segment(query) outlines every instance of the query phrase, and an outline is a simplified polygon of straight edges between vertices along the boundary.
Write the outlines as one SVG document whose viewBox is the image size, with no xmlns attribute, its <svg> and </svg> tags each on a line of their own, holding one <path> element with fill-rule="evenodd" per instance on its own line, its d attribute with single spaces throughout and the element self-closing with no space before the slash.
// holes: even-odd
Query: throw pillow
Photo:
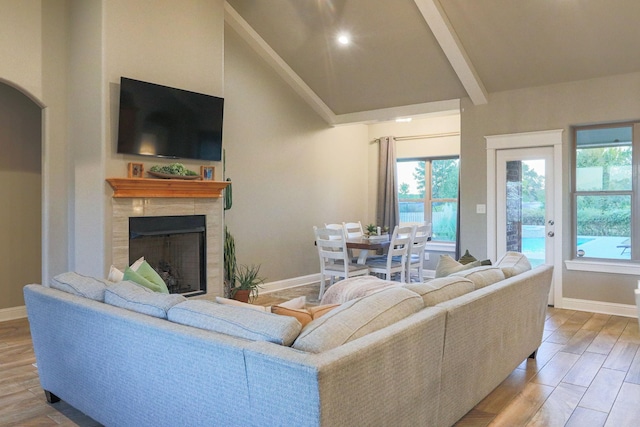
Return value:
<svg viewBox="0 0 640 427">
<path fill-rule="evenodd" d="M 91 277 L 82 275 L 75 272 L 67 272 L 54 276 L 49 285 L 44 284 L 46 286 L 79 296 L 102 302 L 105 300 L 105 290 L 108 285 L 106 281 Z"/>
<path fill-rule="evenodd" d="M 459 258 L 458 262 L 464 265 L 468 264 L 474 261 L 477 261 L 477 259 L 469 253 L 468 249 L 467 249 L 464 254 L 464 255 Z"/>
<path fill-rule="evenodd" d="M 296 298 L 295 298 L 285 302 L 278 304 L 279 306 L 294 309 L 304 309 L 306 305 L 306 296 L 301 296 Z"/>
<path fill-rule="evenodd" d="M 467 264 L 463 264 L 457 261 L 448 255 L 441 255 L 438 263 L 436 267 L 435 276 L 437 278 L 441 277 L 445 277 L 453 273 L 467 269 L 473 268 L 481 265 L 481 261 L 474 261 Z"/>
<path fill-rule="evenodd" d="M 216 302 L 220 304 L 224 304 L 229 305 L 246 308 L 256 310 L 258 311 L 271 312 L 271 308 L 259 305 L 242 302 L 237 300 L 220 297 L 216 297 Z"/>
<path fill-rule="evenodd" d="M 168 294 L 169 292 L 165 283 L 162 279 L 145 260 L 135 272 L 130 266 L 125 270 L 123 280 L 128 281 L 126 280 L 132 281 L 148 288 L 155 292 Z"/>
<path fill-rule="evenodd" d="M 105 293 L 105 303 L 155 317 L 166 319 L 168 310 L 175 305 L 187 300 L 184 296 L 176 294 L 167 294 L 155 292 L 147 288 L 130 281 L 125 281 L 109 286 Z"/>
<path fill-rule="evenodd" d="M 507 252 L 501 259 L 497 261 L 496 266 L 501 268 L 506 278 L 508 278 L 529 270 L 532 268 L 532 267 L 526 256 L 524 254 L 517 252 Z"/>
<path fill-rule="evenodd" d="M 324 294 L 320 302 L 321 305 L 330 304 L 340 304 L 362 297 L 366 296 L 390 287 L 397 287 L 401 285 L 399 282 L 385 280 L 369 275 L 359 276 L 341 280 L 330 286 Z"/>
<path fill-rule="evenodd" d="M 266 341 L 288 346 L 295 340 L 301 329 L 301 325 L 296 319 L 286 316 L 279 316 L 269 313 L 246 309 L 229 305 L 215 303 L 211 301 L 191 299 L 172 307 L 168 313 L 168 319 L 172 322 L 255 341 Z"/>
<path fill-rule="evenodd" d="M 307 309 L 303 308 L 299 309 L 285 307 L 281 305 L 275 305 L 271 307 L 271 312 L 275 314 L 295 317 L 300 322 L 303 327 L 312 321 L 320 317 L 334 309 L 340 306 L 337 304 L 328 304 L 320 306 L 312 307 Z"/>
<path fill-rule="evenodd" d="M 109 273 L 107 279 L 108 280 L 115 283 L 120 282 L 124 280 L 124 273 L 118 269 L 113 265 L 111 265 Z"/>
</svg>

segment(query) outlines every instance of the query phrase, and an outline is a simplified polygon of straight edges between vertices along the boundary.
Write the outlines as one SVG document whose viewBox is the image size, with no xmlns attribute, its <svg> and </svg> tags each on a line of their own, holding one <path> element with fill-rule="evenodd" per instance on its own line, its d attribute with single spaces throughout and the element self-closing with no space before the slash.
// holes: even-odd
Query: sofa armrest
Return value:
<svg viewBox="0 0 640 427">
<path fill-rule="evenodd" d="M 317 354 L 313 354 L 257 342 L 249 344 L 245 355 L 247 362 L 247 372 L 251 401 L 251 413 L 255 415 L 254 423 L 266 425 L 314 425 L 314 419 L 324 426 L 369 425 L 437 425 L 437 409 L 444 333 L 445 311 L 435 308 L 427 308 L 394 324 L 336 348 Z"/>
</svg>

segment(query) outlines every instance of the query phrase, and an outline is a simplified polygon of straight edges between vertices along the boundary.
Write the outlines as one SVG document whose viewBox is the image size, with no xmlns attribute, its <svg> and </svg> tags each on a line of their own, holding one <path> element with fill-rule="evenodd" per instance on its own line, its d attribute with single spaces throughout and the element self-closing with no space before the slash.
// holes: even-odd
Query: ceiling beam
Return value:
<svg viewBox="0 0 640 427">
<path fill-rule="evenodd" d="M 332 111 L 317 95 L 286 63 L 266 42 L 237 12 L 228 2 L 225 2 L 224 8 L 225 14 L 225 21 L 251 46 L 253 50 L 275 70 L 277 74 L 287 82 L 297 94 L 303 98 L 311 107 L 314 111 L 330 124 L 334 124 L 335 120 L 335 115 Z"/>
<path fill-rule="evenodd" d="M 267 43 L 237 12 L 229 3 L 224 2 L 225 20 L 256 53 L 271 66 L 278 75 L 318 114 L 331 126 L 361 123 L 370 123 L 393 120 L 399 117 L 403 117 L 438 114 L 444 114 L 459 110 L 459 100 L 449 100 L 394 107 L 336 115 L 318 96 Z"/>
<path fill-rule="evenodd" d="M 414 0 L 421 13 L 441 47 L 474 105 L 486 104 L 488 101 L 488 96 L 483 84 L 476 72 L 464 48 L 455 31 L 438 0 Z"/>
<path fill-rule="evenodd" d="M 336 115 L 334 125 L 351 124 L 368 124 L 395 120 L 399 118 L 408 117 L 417 118 L 429 116 L 456 114 L 460 111 L 460 99 L 449 100 L 409 105 L 372 110 Z"/>
</svg>

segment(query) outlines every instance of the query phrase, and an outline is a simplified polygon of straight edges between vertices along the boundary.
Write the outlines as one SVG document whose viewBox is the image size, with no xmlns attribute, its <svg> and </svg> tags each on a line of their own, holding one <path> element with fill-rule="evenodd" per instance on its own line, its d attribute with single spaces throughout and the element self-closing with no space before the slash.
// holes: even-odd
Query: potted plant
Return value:
<svg viewBox="0 0 640 427">
<path fill-rule="evenodd" d="M 235 241 L 233 235 L 228 230 L 225 224 L 224 256 L 224 297 L 231 298 L 233 294 L 232 290 L 234 286 L 237 264 L 236 262 L 235 245 Z"/>
<path fill-rule="evenodd" d="M 259 276 L 260 265 L 246 265 L 240 264 L 236 266 L 235 273 L 235 285 L 232 289 L 232 298 L 244 302 L 252 301 L 258 297 L 259 291 L 265 279 Z"/>
</svg>

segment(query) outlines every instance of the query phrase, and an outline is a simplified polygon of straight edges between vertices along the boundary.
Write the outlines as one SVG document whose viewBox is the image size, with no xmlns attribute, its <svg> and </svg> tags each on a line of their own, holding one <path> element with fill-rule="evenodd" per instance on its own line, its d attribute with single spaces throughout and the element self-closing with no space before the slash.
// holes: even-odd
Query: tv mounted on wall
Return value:
<svg viewBox="0 0 640 427">
<path fill-rule="evenodd" d="M 120 87 L 120 96 L 117 153 L 172 158 L 181 158 L 214 161 L 220 161 L 222 157 L 222 132 L 224 99 L 222 98 L 122 77 Z"/>
</svg>

